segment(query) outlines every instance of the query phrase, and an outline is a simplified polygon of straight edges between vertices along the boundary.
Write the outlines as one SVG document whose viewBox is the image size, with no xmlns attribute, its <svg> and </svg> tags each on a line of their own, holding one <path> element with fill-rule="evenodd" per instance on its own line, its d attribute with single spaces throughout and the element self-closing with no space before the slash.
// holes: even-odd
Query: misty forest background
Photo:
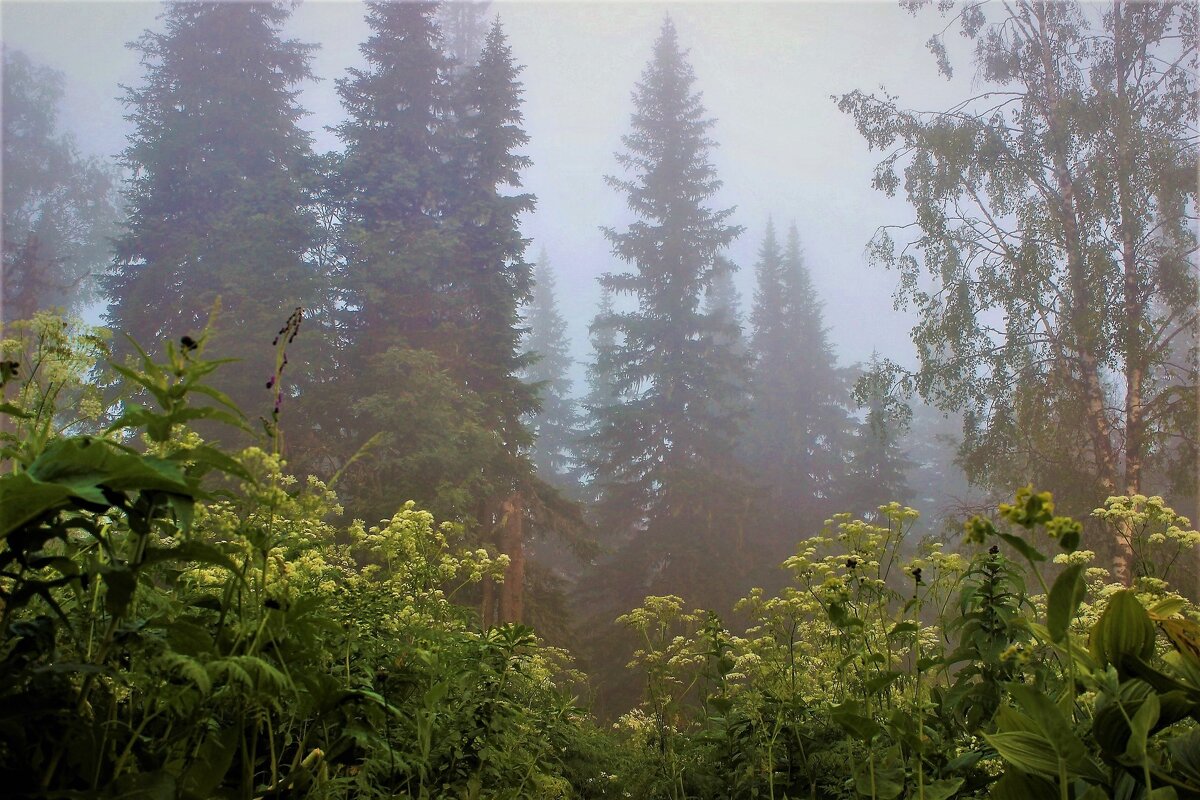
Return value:
<svg viewBox="0 0 1200 800">
<path fill-rule="evenodd" d="M 1053 493 L 1057 513 L 1078 516 L 1098 563 L 1128 586 L 1140 570 L 1131 544 L 1089 515 L 1112 495 L 1161 495 L 1182 515 L 1197 514 L 1196 5 L 906 4 L 934 35 L 891 44 L 945 75 L 976 69 L 972 90 L 945 108 L 913 110 L 886 89 L 849 86 L 827 100 L 851 121 L 875 166 L 870 186 L 845 185 L 847 195 L 878 193 L 903 201 L 870 240 L 849 244 L 890 282 L 912 346 L 873 328 L 872 302 L 832 309 L 817 287 L 848 265 L 814 258 L 789 196 L 754 199 L 776 212 L 754 219 L 740 212 L 714 156 L 730 119 L 712 119 L 674 10 L 643 32 L 644 65 L 604 172 L 562 179 L 607 184 L 617 213 L 596 213 L 609 265 L 594 287 L 580 290 L 571 263 L 523 228 L 540 201 L 521 187 L 534 151 L 523 124 L 522 54 L 509 45 L 502 4 L 367 3 L 362 56 L 340 74 L 312 75 L 313 45 L 288 38 L 289 3 L 166 4 L 154 26 L 131 40 L 142 74 L 121 92 L 130 134 L 115 160 L 66 131 L 60 114 L 71 78 L 6 45 L 3 84 L 3 321 L 8 331 L 52 308 L 74 314 L 73 331 L 96 321 L 114 332 L 103 350 L 117 364 L 138 364 L 135 342 L 157 359 L 203 338 L 203 357 L 238 359 L 205 377 L 254 423 L 240 430 L 199 420 L 197 434 L 228 450 L 276 440 L 288 472 L 334 485 L 345 520 L 386 521 L 411 499 L 504 565 L 457 595 L 484 627 L 518 621 L 573 652 L 591 676 L 599 712 L 615 716 L 638 702 L 645 681 L 624 671 L 635 642 L 613 619 L 653 594 L 736 618 L 734 604 L 751 586 L 777 593 L 788 578 L 778 566 L 840 511 L 880 523 L 893 500 L 922 514 L 901 547 L 936 539 L 958 548 L 964 519 L 994 507 L 1026 483 Z M 323 121 L 337 148 L 319 153 L 302 122 L 301 89 L 317 77 L 335 85 L 342 117 Z M 97 430 L 138 400 L 95 377 Z M 594 304 L 582 342 L 563 310 L 563 287 Z M 847 355 L 834 331 L 877 343 Z M 1174 585 L 1195 596 L 1195 558 Z M 588 74 L 580 93 L 609 76 Z"/>
<path fill-rule="evenodd" d="M 715 201 L 723 185 L 711 158 L 720 136 L 671 19 L 665 18 L 632 98 L 628 131 L 604 180 L 629 206 L 625 217 L 598 220 L 616 263 L 600 280 L 583 386 L 559 303 L 554 255 L 523 236 L 521 223 L 538 199 L 520 190 L 530 142 L 522 129 L 522 67 L 488 3 L 369 5 L 363 64 L 334 79 L 345 117 L 330 128 L 343 147 L 314 154 L 297 99 L 314 47 L 285 38 L 286 5 L 169 5 L 157 26 L 132 42 L 145 76 L 122 95 L 134 131 L 116 162 L 89 154 L 58 122 L 65 78 L 12 49 L 4 51 L 4 321 L 27 319 L 43 308 L 102 309 L 104 323 L 148 348 L 204 330 L 215 307 L 209 355 L 242 359 L 215 380 L 253 418 L 270 406 L 275 332 L 295 307 L 304 307 L 304 327 L 288 354 L 282 425 L 285 457 L 296 474 L 336 475 L 348 518 L 379 520 L 410 498 L 442 519 L 460 520 L 512 560 L 512 578 L 480 599 L 483 622 L 526 620 L 551 640 L 624 658 L 604 637 L 612 618 L 647 595 L 680 594 L 691 604 L 726 610 L 747 586 L 777 586 L 780 562 L 834 512 L 868 513 L 893 500 L 921 510 L 925 536 L 953 535 L 963 519 L 1029 482 L 1053 491 L 1063 511 L 1084 515 L 1113 493 L 1167 494 L 1182 512 L 1193 510 L 1196 487 L 1195 135 L 1185 66 L 1196 54 L 1168 37 L 1191 17 L 1137 22 L 1138 53 L 1155 72 L 1137 74 L 1140 108 L 1113 121 L 1116 87 L 1088 85 L 1087 69 L 1105 53 L 1056 52 L 1056 80 L 1089 126 L 1058 133 L 1018 41 L 979 39 L 981 93 L 943 114 L 906 111 L 887 93 L 849 92 L 834 99 L 880 156 L 874 188 L 910 199 L 916 222 L 879 231 L 866 250 L 871 262 L 897 272 L 896 303 L 910 314 L 918 360 L 913 370 L 868 351 L 840 364 L 812 275 L 841 265 L 810 262 L 793 218 L 746 219 Z M 1063 9 L 1056 26 L 1098 25 L 1097 8 Z M 739 236 L 757 241 L 754 263 L 733 264 L 727 250 Z M 925 43 L 945 74 L 952 72 L 940 35 Z M 754 274 L 752 291 L 738 291 L 738 268 Z M 985 20 L 968 16 L 965 32 L 979 36 Z M 839 325 L 870 328 L 871 319 L 838 320 Z M 116 358 L 131 351 L 117 335 Z M 1172 70 L 1158 63 L 1178 50 Z"/>
</svg>

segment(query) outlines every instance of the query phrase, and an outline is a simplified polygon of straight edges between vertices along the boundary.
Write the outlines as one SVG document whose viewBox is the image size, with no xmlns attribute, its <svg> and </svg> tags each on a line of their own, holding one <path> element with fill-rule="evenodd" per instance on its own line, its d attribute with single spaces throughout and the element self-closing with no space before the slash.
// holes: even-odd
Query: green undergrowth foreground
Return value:
<svg viewBox="0 0 1200 800">
<path fill-rule="evenodd" d="M 204 380 L 216 367 L 190 339 L 168 349 L 167 362 L 113 367 L 127 400 L 106 410 L 99 391 L 108 377 L 80 378 L 106 344 L 42 317 L 3 342 L 3 474 L 0 479 L 0 765 L 4 796 L 147 798 L 848 798 L 1156 799 L 1200 797 L 1200 628 L 1195 607 L 1170 589 L 1172 577 L 1195 581 L 1198 534 L 1158 498 L 1111 498 L 1095 519 L 1134 543 L 1140 574 L 1133 587 L 1114 586 L 1083 545 L 1079 522 L 1054 515 L 1051 497 L 1026 488 L 992 520 L 971 519 L 960 553 L 932 545 L 910 559 L 914 511 L 890 505 L 869 521 L 837 517 L 784 564 L 794 580 L 778 597 L 753 590 L 740 606 L 751 627 L 735 634 L 710 612 L 688 612 L 677 597 L 653 597 L 619 620 L 641 644 L 631 667 L 646 677 L 645 701 L 611 726 L 599 727 L 572 697 L 579 678 L 565 653 L 543 646 L 530 629 L 512 625 L 484 630 L 454 596 L 463 586 L 503 572 L 503 560 L 472 544 L 464 531 L 408 504 L 378 524 L 342 523 L 335 493 L 319 480 L 292 477 L 272 444 L 232 454 L 204 443 L 190 427 L 198 421 L 244 426 L 242 416 Z"/>
</svg>

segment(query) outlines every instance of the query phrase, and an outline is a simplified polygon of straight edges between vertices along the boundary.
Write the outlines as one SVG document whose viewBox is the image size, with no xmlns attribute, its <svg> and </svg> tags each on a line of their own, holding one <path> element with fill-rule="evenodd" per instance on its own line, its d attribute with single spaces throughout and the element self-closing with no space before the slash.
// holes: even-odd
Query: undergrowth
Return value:
<svg viewBox="0 0 1200 800">
<path fill-rule="evenodd" d="M 504 560 L 473 544 L 463 529 L 405 502 L 387 520 L 343 521 L 335 492 L 319 480 L 292 476 L 278 450 L 278 402 L 263 445 L 231 453 L 200 439 L 195 423 L 250 427 L 238 409 L 205 380 L 221 364 L 204 358 L 203 339 L 172 343 L 162 364 L 148 357 L 96 373 L 107 344 L 103 335 L 40 316 L 4 340 L 0 504 L 0 763 L 6 796 L 148 798 L 780 798 L 1155 800 L 1200 797 L 1200 626 L 1196 607 L 1170 587 L 1173 575 L 1193 567 L 1200 536 L 1159 497 L 1112 497 L 1094 516 L 1134 542 L 1141 571 L 1131 587 L 1114 584 L 1084 545 L 1080 522 L 1055 515 L 1051 496 L 1026 487 L 991 519 L 972 518 L 957 553 L 935 544 L 909 558 L 916 513 L 893 503 L 868 520 L 837 516 L 784 563 L 792 583 L 776 596 L 753 589 L 738 607 L 750 626 L 734 633 L 712 612 L 688 610 L 678 597 L 653 597 L 618 620 L 641 643 L 631 666 L 646 678 L 645 700 L 610 727 L 599 727 L 573 696 L 582 679 L 566 653 L 543 645 L 532 630 L 515 624 L 483 630 L 457 593 L 474 582 L 503 577 Z M 289 332 L 285 330 L 273 388 L 278 389 Z"/>
</svg>

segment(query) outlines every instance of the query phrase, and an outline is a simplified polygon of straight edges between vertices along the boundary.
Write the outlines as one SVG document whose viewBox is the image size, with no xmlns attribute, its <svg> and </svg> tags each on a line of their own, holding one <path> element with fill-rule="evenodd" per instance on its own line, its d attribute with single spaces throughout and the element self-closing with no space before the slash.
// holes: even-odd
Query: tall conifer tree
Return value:
<svg viewBox="0 0 1200 800">
<path fill-rule="evenodd" d="M 441 224 L 456 177 L 446 168 L 452 133 L 444 123 L 449 107 L 447 65 L 433 17 L 436 5 L 428 2 L 402 3 L 376 2 L 366 4 L 371 35 L 361 48 L 367 64 L 338 82 L 338 90 L 349 118 L 336 129 L 345 146 L 339 177 L 347 268 L 346 285 L 348 350 L 364 362 L 397 345 L 425 350 L 441 340 L 442 327 L 452 327 L 456 321 L 447 311 L 444 295 L 453 282 L 447 268 L 453 243 Z"/>
<path fill-rule="evenodd" d="M 875 353 L 855 389 L 855 398 L 867 414 L 858 426 L 850 450 L 846 480 L 843 485 L 841 509 L 863 515 L 875 515 L 879 506 L 892 502 L 909 503 L 912 494 L 907 483 L 907 475 L 913 466 L 901 444 L 911 422 L 911 409 L 899 398 L 896 371 Z"/>
<path fill-rule="evenodd" d="M 620 400 L 595 412 L 593 453 L 600 456 L 592 469 L 603 490 L 599 511 L 600 522 L 608 532 L 628 541 L 616 571 L 632 595 L 669 590 L 716 603 L 725 600 L 723 578 L 735 577 L 733 556 L 740 555 L 739 519 L 745 508 L 733 448 L 738 428 L 738 361 L 730 344 L 737 330 L 723 314 L 710 314 L 701 309 L 702 296 L 731 264 L 720 255 L 741 229 L 727 222 L 732 210 L 714 210 L 709 203 L 721 186 L 709 157 L 711 121 L 694 89 L 694 73 L 678 43 L 675 27 L 668 17 L 654 48 L 654 55 L 634 93 L 633 131 L 622 139 L 627 150 L 616 157 L 630 177 L 608 179 L 622 193 L 638 219 L 623 230 L 605 229 L 615 255 L 632 265 L 631 272 L 603 275 L 601 284 L 615 293 L 633 296 L 637 309 L 598 318 L 596 327 L 616 333 L 608 364 Z"/>
<path fill-rule="evenodd" d="M 103 274 L 112 258 L 110 243 L 118 222 L 113 171 L 101 160 L 82 156 L 73 137 L 60 131 L 58 113 L 64 94 L 64 75 L 33 63 L 24 53 L 3 48 L 2 180 L 2 290 L 0 294 L 0 321 L 32 318 L 36 311 L 53 307 L 76 308 L 94 297 L 96 275 Z"/>
<path fill-rule="evenodd" d="M 831 513 L 835 482 L 842 476 L 846 438 L 853 428 L 848 412 L 849 397 L 843 373 L 838 368 L 824 327 L 822 309 L 803 258 L 796 226 L 790 227 L 785 247 L 781 247 L 772 221 L 768 221 L 757 265 L 757 287 L 751 319 L 754 363 L 751 379 L 752 409 L 741 451 L 767 494 L 766 511 L 779 538 L 776 544 L 789 548 L 805 523 Z"/>
<path fill-rule="evenodd" d="M 746 343 L 743 333 L 741 305 L 741 296 L 736 287 L 734 280 L 735 266 L 730 263 L 714 273 L 713 282 L 706 292 L 704 300 L 704 312 L 718 324 L 726 328 L 726 334 L 716 336 L 717 344 L 730 346 L 739 357 L 746 353 Z"/>
<path fill-rule="evenodd" d="M 577 474 L 575 449 L 579 436 L 579 418 L 576 401 L 571 398 L 571 381 L 569 373 L 572 363 L 566 323 L 557 307 L 555 275 L 543 250 L 534 270 L 534 291 L 524 320 L 529 330 L 526 350 L 535 360 L 524 371 L 523 378 L 539 390 L 540 410 L 532 417 L 531 425 L 535 438 L 532 459 L 539 477 L 562 489 L 573 489 Z"/>
<path fill-rule="evenodd" d="M 519 71 L 498 21 L 491 28 L 476 66 L 451 80 L 454 63 L 443 52 L 433 3 L 368 3 L 371 36 L 363 47 L 368 64 L 338 85 L 350 118 L 337 130 L 347 146 L 339 179 L 345 229 L 348 361 L 360 382 L 351 441 L 375 443 L 374 452 L 357 467 L 364 508 L 386 514 L 399 497 L 413 497 L 443 516 L 476 522 L 485 536 L 497 531 L 497 547 L 511 557 L 511 571 L 497 597 L 485 597 L 484 622 L 521 617 L 524 560 L 521 527 L 537 487 L 525 452 L 532 441 L 521 420 L 537 407 L 534 392 L 517 375 L 526 362 L 518 347 L 521 331 L 518 308 L 529 296 L 531 277 L 518 217 L 534 205 L 531 194 L 513 193 L 529 160 L 518 152 L 528 139 L 521 127 Z"/>
<path fill-rule="evenodd" d="M 586 369 L 587 390 L 582 403 L 584 413 L 580 435 L 576 445 L 584 495 L 591 506 L 595 506 L 604 495 L 604 482 L 599 474 L 606 462 L 601 445 L 608 437 L 605 410 L 617 404 L 619 395 L 616 385 L 613 360 L 616 348 L 616 332 L 607 322 L 615 312 L 612 290 L 602 284 L 597 311 L 589 328 L 589 338 L 592 350 L 592 358 Z"/>
<path fill-rule="evenodd" d="M 163 338 L 197 334 L 218 296 L 223 307 L 211 353 L 245 359 L 243 367 L 223 372 L 216 380 L 252 413 L 266 398 L 261 385 L 274 369 L 275 352 L 270 339 L 295 306 L 311 304 L 321 287 L 307 257 L 315 239 L 315 225 L 307 209 L 312 159 L 309 136 L 297 124 L 304 112 L 295 101 L 299 84 L 309 77 L 309 46 L 280 37 L 289 13 L 289 3 L 179 2 L 166 7 L 163 32 L 147 32 L 133 44 L 148 69 L 142 86 L 125 91 L 134 130 L 121 159 L 131 176 L 125 190 L 129 215 L 117 244 L 116 268 L 106 281 L 109 323 L 151 349 Z M 313 343 L 301 338 L 295 348 L 301 351 Z"/>
<path fill-rule="evenodd" d="M 493 416 L 489 424 L 502 435 L 506 449 L 512 454 L 531 443 L 521 421 L 537 406 L 534 391 L 518 377 L 529 358 L 521 353 L 522 329 L 518 308 L 529 299 L 532 286 L 532 265 L 524 259 L 528 242 L 520 232 L 520 215 L 532 210 L 536 201 L 531 194 L 511 191 L 521 188 L 521 174 L 531 163 L 520 151 L 529 141 L 522 127 L 520 68 L 515 62 L 498 17 L 489 32 L 467 93 L 468 109 L 458 122 L 457 142 L 462 156 L 460 192 L 454 198 L 452 225 L 459 238 L 454 262 L 465 296 L 464 345 L 460 355 L 463 377 L 469 387 L 483 396 Z"/>
</svg>

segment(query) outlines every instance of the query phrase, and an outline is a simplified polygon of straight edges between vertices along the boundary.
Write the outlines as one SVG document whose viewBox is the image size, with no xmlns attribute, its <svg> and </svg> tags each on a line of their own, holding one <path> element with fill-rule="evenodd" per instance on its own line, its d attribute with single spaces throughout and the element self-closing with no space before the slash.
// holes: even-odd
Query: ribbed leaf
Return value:
<svg viewBox="0 0 1200 800">
<path fill-rule="evenodd" d="M 1154 651 L 1155 629 L 1146 611 L 1130 590 L 1117 591 L 1110 599 L 1107 607 L 1092 631 L 1090 645 L 1093 656 L 1104 666 L 1112 664 L 1121 669 L 1121 660 L 1126 657 L 1148 659 Z"/>
</svg>

